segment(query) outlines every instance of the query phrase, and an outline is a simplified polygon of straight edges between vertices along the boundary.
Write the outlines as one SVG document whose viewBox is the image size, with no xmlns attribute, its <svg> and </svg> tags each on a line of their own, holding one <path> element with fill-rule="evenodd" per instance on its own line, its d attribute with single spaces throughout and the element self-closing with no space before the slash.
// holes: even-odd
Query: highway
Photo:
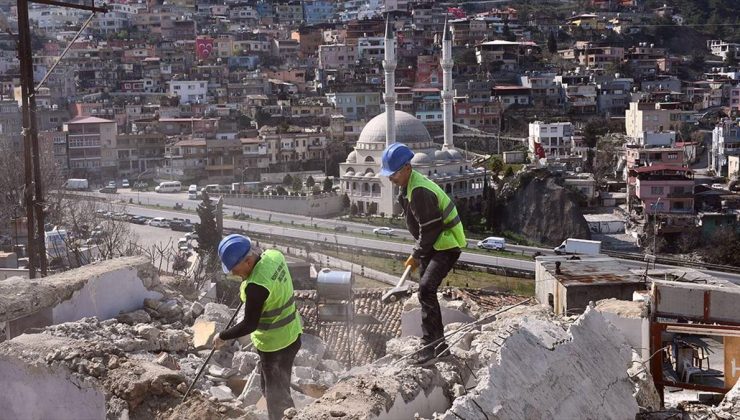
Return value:
<svg viewBox="0 0 740 420">
<path fill-rule="evenodd" d="M 224 215 L 229 218 L 232 214 L 246 213 L 252 218 L 257 218 L 261 221 L 281 222 L 287 224 L 295 224 L 316 225 L 321 228 L 332 230 L 339 225 L 347 228 L 347 232 L 372 234 L 375 226 L 338 219 L 329 219 L 310 217 L 228 205 L 224 205 Z M 174 209 L 175 204 L 181 204 L 184 209 L 195 211 L 201 200 L 188 200 L 186 192 L 163 194 L 152 192 L 138 192 L 125 189 L 119 189 L 117 194 L 89 193 L 84 194 L 109 200 L 119 200 L 128 203 L 130 199 L 133 204 L 126 205 L 131 207 L 138 203 L 147 206 L 159 205 L 164 208 Z M 507 250 L 528 255 L 538 252 L 542 254 L 553 254 L 552 250 L 526 246 L 507 244 Z M 394 236 L 402 238 L 412 239 L 411 235 L 404 229 L 395 229 Z M 468 247 L 477 247 L 478 239 L 468 239 Z"/>
<path fill-rule="evenodd" d="M 401 253 L 410 253 L 412 248 L 410 241 L 403 243 L 380 238 L 354 236 L 349 233 L 372 234 L 373 226 L 333 219 L 321 219 L 253 209 L 243 209 L 253 217 L 258 217 L 262 221 L 270 220 L 276 222 L 312 225 L 331 230 L 338 225 L 347 226 L 349 232 L 331 233 L 252 221 L 224 220 L 224 227 L 237 229 L 269 235 L 277 235 L 309 240 L 340 244 Z M 187 209 L 195 210 L 199 201 L 186 199 L 186 193 L 168 194 L 159 194 L 151 192 L 130 192 L 125 191 L 115 195 L 92 193 L 98 197 L 113 198 L 127 203 L 131 197 L 134 203 L 139 201 L 146 205 L 161 205 L 162 209 L 154 209 L 133 204 L 126 204 L 128 212 L 153 217 L 164 217 L 168 218 L 179 217 L 197 220 L 197 216 L 190 213 L 171 210 L 175 203 L 180 203 Z M 459 261 L 477 264 L 523 270 L 534 271 L 534 262 L 469 252 L 463 252 Z M 740 285 L 740 274 L 736 274 L 702 269 L 702 273 Z M 507 245 L 507 250 L 529 254 L 539 252 L 543 254 L 552 254 L 552 250 L 525 246 Z M 617 259 L 630 269 L 644 269 L 644 262 L 625 259 Z M 224 214 L 228 217 L 234 212 L 239 213 L 240 207 L 224 206 Z M 397 238 L 411 239 L 408 232 L 396 229 Z M 676 268 L 670 265 L 657 264 L 656 268 Z M 468 247 L 474 247 L 477 241 L 470 240 Z"/>
</svg>

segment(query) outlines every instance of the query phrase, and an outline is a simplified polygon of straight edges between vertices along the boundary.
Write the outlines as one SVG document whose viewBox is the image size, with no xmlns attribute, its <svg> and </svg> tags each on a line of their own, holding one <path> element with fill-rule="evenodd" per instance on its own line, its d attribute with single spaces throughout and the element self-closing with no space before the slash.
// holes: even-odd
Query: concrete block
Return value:
<svg viewBox="0 0 740 420">
<path fill-rule="evenodd" d="M 232 367 L 237 370 L 240 374 L 245 375 L 250 374 L 256 367 L 259 360 L 259 355 L 252 352 L 238 351 L 234 353 L 232 361 Z"/>
<path fill-rule="evenodd" d="M 218 386 L 213 386 L 209 389 L 209 393 L 216 398 L 216 400 L 221 402 L 226 401 L 230 401 L 234 399 L 234 395 L 229 387 L 225 385 L 220 385 Z"/>
<path fill-rule="evenodd" d="M 206 321 L 196 320 L 192 328 L 193 330 L 193 346 L 198 349 L 210 346 L 215 335 L 217 330 L 217 326 L 215 322 L 211 321 Z"/>
<path fill-rule="evenodd" d="M 210 365 L 208 369 L 208 373 L 213 376 L 223 378 L 228 378 L 235 375 L 238 372 L 234 369 L 226 368 L 216 365 Z"/>
</svg>

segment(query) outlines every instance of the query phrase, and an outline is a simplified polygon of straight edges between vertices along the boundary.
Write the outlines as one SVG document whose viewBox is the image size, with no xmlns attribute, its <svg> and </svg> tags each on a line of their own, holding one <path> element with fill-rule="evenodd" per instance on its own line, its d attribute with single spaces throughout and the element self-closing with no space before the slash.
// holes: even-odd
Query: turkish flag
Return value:
<svg viewBox="0 0 740 420">
<path fill-rule="evenodd" d="M 545 151 L 540 142 L 535 142 L 534 145 L 534 152 L 535 156 L 539 159 L 545 158 L 547 156 L 546 155 Z"/>
<path fill-rule="evenodd" d="M 213 50 L 214 42 L 213 38 L 196 38 L 196 55 L 197 59 L 202 60 L 208 59 Z"/>
</svg>

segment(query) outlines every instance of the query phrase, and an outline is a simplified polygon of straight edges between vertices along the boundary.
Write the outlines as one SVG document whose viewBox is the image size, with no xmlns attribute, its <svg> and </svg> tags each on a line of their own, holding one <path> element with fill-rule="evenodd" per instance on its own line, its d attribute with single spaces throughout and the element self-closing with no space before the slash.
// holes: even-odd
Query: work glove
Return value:
<svg viewBox="0 0 740 420">
<path fill-rule="evenodd" d="M 221 350 L 227 343 L 227 341 L 221 339 L 218 335 L 218 334 L 213 338 L 212 343 L 212 345 L 213 349 L 217 350 Z"/>
<path fill-rule="evenodd" d="M 412 256 L 409 256 L 405 262 L 404 265 L 406 267 L 411 267 L 411 272 L 415 271 L 419 266 L 419 261 Z"/>
</svg>

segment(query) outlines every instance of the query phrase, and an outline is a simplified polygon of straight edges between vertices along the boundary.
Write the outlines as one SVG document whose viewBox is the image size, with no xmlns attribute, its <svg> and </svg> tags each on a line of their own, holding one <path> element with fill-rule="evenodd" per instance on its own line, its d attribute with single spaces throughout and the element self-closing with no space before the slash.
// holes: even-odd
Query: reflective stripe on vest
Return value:
<svg viewBox="0 0 740 420">
<path fill-rule="evenodd" d="M 292 280 L 283 255 L 278 250 L 266 250 L 261 256 L 250 275 L 241 285 L 240 296 L 243 302 L 247 302 L 246 287 L 250 282 L 259 285 L 270 291 L 268 297 L 264 304 L 257 328 L 251 335 L 252 342 L 258 350 L 265 352 L 273 352 L 286 347 L 293 343 L 302 331 L 301 320 L 295 304 Z"/>
<path fill-rule="evenodd" d="M 420 187 L 425 188 L 434 193 L 437 198 L 439 209 L 442 215 L 441 218 L 434 219 L 419 225 L 422 228 L 427 225 L 441 220 L 443 224 L 443 230 L 435 242 L 433 248 L 438 251 L 456 248 L 465 248 L 466 242 L 463 227 L 455 205 L 448 195 L 443 191 L 441 187 L 418 172 L 412 169 L 406 193 L 406 199 L 411 203 L 413 189 Z"/>
</svg>

